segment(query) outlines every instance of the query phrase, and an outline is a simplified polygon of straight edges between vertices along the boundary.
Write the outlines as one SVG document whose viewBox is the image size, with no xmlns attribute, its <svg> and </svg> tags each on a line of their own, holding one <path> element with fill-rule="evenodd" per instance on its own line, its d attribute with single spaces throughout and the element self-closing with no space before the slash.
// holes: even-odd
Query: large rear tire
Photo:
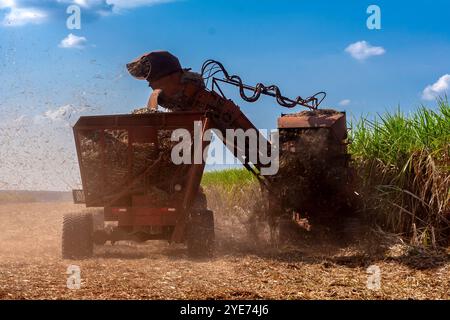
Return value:
<svg viewBox="0 0 450 320">
<path fill-rule="evenodd" d="M 94 241 L 93 235 L 94 229 L 93 217 L 91 213 L 71 213 L 64 215 L 63 221 L 62 240 L 62 257 L 65 259 L 80 259 L 92 257 L 93 253 Z"/>
</svg>

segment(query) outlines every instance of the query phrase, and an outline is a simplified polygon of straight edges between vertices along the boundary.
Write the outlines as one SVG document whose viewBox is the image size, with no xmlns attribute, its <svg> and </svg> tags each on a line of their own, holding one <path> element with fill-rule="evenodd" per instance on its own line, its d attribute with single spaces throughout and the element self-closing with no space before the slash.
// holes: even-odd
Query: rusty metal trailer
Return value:
<svg viewBox="0 0 450 320">
<path fill-rule="evenodd" d="M 170 153 L 162 151 L 171 147 L 170 137 L 173 130 L 184 129 L 193 134 L 195 125 L 201 124 L 201 136 L 208 127 L 208 119 L 200 112 L 174 112 L 133 115 L 89 116 L 80 118 L 73 128 L 83 188 L 83 190 L 73 190 L 75 202 L 85 203 L 86 207 L 101 208 L 100 222 L 90 213 L 66 215 L 63 226 L 63 256 L 68 258 L 90 256 L 94 243 L 102 244 L 108 241 L 130 240 L 141 241 L 160 239 L 176 243 L 186 242 L 192 254 L 210 254 L 214 240 L 214 223 L 212 212 L 208 210 L 204 196 L 199 190 L 200 182 L 205 165 L 204 161 L 197 163 L 176 165 L 171 162 Z M 103 221 L 117 223 L 111 228 L 104 228 Z M 201 139 L 202 143 L 195 147 L 200 148 L 202 153 L 207 144 Z M 91 235 L 83 229 L 95 230 Z"/>
</svg>

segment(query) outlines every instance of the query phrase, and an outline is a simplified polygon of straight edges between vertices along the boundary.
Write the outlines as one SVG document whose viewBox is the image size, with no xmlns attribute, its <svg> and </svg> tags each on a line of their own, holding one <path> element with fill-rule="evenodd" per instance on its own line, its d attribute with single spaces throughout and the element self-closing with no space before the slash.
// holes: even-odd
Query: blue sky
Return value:
<svg viewBox="0 0 450 320">
<path fill-rule="evenodd" d="M 15 126 L 36 127 L 35 134 L 45 128 L 52 131 L 50 142 L 69 153 L 74 151 L 64 141 L 71 143 L 67 127 L 80 114 L 103 113 L 125 113 L 145 104 L 150 92 L 146 84 L 130 78 L 124 68 L 124 64 L 147 51 L 166 49 L 178 56 L 183 66 L 199 70 L 203 61 L 210 58 L 222 61 L 231 74 L 239 74 L 246 83 L 277 84 L 287 96 L 306 96 L 322 90 L 329 94 L 322 106 L 342 109 L 353 115 L 381 112 L 401 106 L 406 112 L 424 103 L 433 107 L 435 95 L 447 93 L 450 83 L 450 1 L 365 1 L 361 0 L 323 1 L 252 1 L 225 0 L 213 1 L 189 0 L 174 1 L 136 0 L 0 0 L 0 120 L 3 168 L 14 167 L 14 159 L 5 156 L 4 145 Z M 228 93 L 259 128 L 274 128 L 279 113 L 287 112 L 268 97 L 255 104 L 243 103 L 232 88 Z M 66 26 L 66 9 L 73 2 L 81 7 L 81 30 L 68 30 Z M 368 30 L 366 8 L 373 3 L 381 8 L 381 30 Z M 0 167 L 0 180 L 5 186 L 21 187 L 20 182 L 10 183 L 11 179 Z M 22 149 L 8 142 L 21 156 L 30 138 L 17 133 L 23 140 Z M 42 188 L 60 188 L 60 184 L 49 186 L 42 184 Z M 41 154 L 45 158 L 48 150 L 42 146 Z M 60 137 L 68 133 L 66 140 Z M 37 180 L 27 183 L 36 185 Z"/>
</svg>

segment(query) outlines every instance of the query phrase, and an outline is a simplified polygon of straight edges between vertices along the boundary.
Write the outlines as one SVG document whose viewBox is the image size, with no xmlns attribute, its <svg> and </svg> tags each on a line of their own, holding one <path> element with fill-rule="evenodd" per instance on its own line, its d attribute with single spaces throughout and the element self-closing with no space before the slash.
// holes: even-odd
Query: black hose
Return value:
<svg viewBox="0 0 450 320">
<path fill-rule="evenodd" d="M 292 108 L 299 105 L 312 109 L 317 109 L 326 96 L 326 92 L 319 92 L 305 99 L 300 96 L 294 99 L 290 99 L 283 96 L 278 86 L 274 85 L 266 86 L 260 82 L 254 87 L 245 85 L 240 77 L 236 75 L 230 75 L 225 68 L 220 62 L 213 60 L 206 60 L 202 67 L 201 72 L 206 85 L 208 85 L 209 80 L 212 79 L 212 88 L 217 85 L 217 81 L 219 81 L 234 85 L 239 87 L 239 92 L 242 99 L 248 102 L 254 102 L 258 100 L 262 94 L 275 97 L 278 104 L 287 108 Z M 222 73 L 224 78 L 220 79 L 214 77 L 217 73 Z M 248 97 L 245 93 L 245 90 L 253 91 L 252 95 Z"/>
</svg>

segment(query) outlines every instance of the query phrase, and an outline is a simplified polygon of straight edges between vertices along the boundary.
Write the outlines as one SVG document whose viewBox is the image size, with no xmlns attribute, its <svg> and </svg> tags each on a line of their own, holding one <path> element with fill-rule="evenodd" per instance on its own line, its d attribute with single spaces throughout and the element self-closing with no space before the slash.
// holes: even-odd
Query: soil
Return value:
<svg viewBox="0 0 450 320">
<path fill-rule="evenodd" d="M 399 243 L 382 252 L 380 243 L 368 245 L 362 239 L 356 240 L 349 245 L 338 244 L 325 237 L 320 240 L 307 238 L 296 245 L 272 246 L 263 238 L 255 242 L 232 233 L 227 227 L 224 216 L 216 216 L 217 234 L 217 250 L 214 258 L 207 260 L 190 260 L 183 245 L 170 245 L 164 242 L 149 242 L 142 244 L 126 242 L 96 248 L 94 257 L 87 260 L 74 261 L 61 259 L 60 245 L 62 215 L 83 208 L 69 203 L 0 204 L 0 299 L 398 299 L 450 299 L 450 260 L 447 253 L 429 254 L 407 249 Z M 77 290 L 67 288 L 67 269 L 71 264 L 81 268 L 81 288 Z M 368 277 L 367 268 L 372 265 L 379 266 L 381 273 L 381 286 L 379 290 L 368 289 L 367 284 Z"/>
</svg>

